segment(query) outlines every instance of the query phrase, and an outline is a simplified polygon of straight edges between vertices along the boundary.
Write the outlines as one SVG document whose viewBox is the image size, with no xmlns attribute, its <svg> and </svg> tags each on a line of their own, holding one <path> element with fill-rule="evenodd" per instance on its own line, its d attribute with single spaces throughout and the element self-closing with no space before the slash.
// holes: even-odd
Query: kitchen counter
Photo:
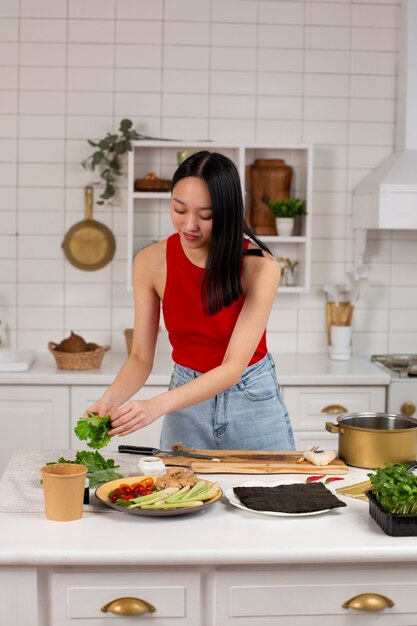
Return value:
<svg viewBox="0 0 417 626">
<path fill-rule="evenodd" d="M 370 361 L 369 357 L 353 356 L 349 361 L 334 361 L 324 354 L 285 354 L 281 355 L 273 354 L 276 365 L 278 380 L 282 386 L 303 385 L 390 385 L 390 375 Z M 50 353 L 37 353 L 35 362 L 27 372 L 0 372 L 0 385 L 107 385 L 111 383 L 126 359 L 126 353 L 116 353 L 111 351 L 104 356 L 101 368 L 92 370 L 76 371 L 58 369 L 53 358 Z M 146 384 L 150 386 L 169 385 L 172 368 L 172 361 L 170 355 L 163 355 L 157 354 L 155 360 L 153 371 Z"/>
<path fill-rule="evenodd" d="M 258 626 L 318 625 L 339 626 L 353 623 L 404 626 L 417 623 L 414 596 L 417 585 L 417 543 L 415 537 L 388 537 L 368 514 L 368 502 L 346 497 L 347 506 L 322 514 L 296 518 L 259 515 L 233 507 L 223 495 L 221 500 L 203 511 L 184 516 L 159 518 L 137 516 L 112 510 L 96 513 L 85 513 L 81 519 L 71 522 L 48 521 L 42 513 L 0 513 L 0 576 L 4 623 L 30 626 L 103 625 L 106 618 L 100 608 L 114 598 L 135 597 L 141 598 L 157 607 L 152 619 L 156 624 L 176 626 Z M 223 490 L 255 479 L 269 484 L 283 480 L 304 481 L 305 476 L 206 475 L 211 480 L 218 480 Z M 347 610 L 343 603 L 359 594 L 387 599 L 392 605 L 376 612 Z M 366 471 L 351 468 L 344 484 L 366 480 Z M 26 602 L 16 604 L 8 602 L 17 589 Z"/>
<path fill-rule="evenodd" d="M 341 497 L 347 504 L 346 508 L 335 509 L 325 514 L 302 517 L 271 517 L 243 511 L 232 506 L 223 494 L 222 500 L 204 511 L 189 515 L 167 518 L 142 517 L 112 510 L 98 513 L 85 513 L 79 521 L 60 523 L 47 520 L 42 513 L 1 513 L 0 564 L 109 565 L 158 565 L 170 563 L 178 565 L 259 564 L 289 563 L 294 564 L 373 562 L 417 562 L 417 542 L 415 537 L 388 537 L 368 514 L 368 503 L 358 499 Z M 213 475 L 201 475 L 211 481 L 218 481 L 223 490 L 250 481 L 259 481 L 270 484 L 281 481 L 304 481 L 304 475 L 257 476 L 229 474 Z M 366 470 L 351 468 L 344 481 L 336 483 L 345 485 L 367 479 Z"/>
</svg>

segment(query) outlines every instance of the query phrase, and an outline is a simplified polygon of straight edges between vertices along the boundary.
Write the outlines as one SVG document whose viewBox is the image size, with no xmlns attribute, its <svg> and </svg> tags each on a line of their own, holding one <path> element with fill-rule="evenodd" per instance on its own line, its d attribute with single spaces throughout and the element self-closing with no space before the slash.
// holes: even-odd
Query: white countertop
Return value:
<svg viewBox="0 0 417 626">
<path fill-rule="evenodd" d="M 390 375 L 370 361 L 369 357 L 353 356 L 349 361 L 333 361 L 325 354 L 273 354 L 278 378 L 281 386 L 302 385 L 390 385 Z M 61 370 L 57 368 L 53 356 L 49 353 L 37 353 L 35 362 L 27 372 L 0 372 L 0 384 L 15 385 L 110 385 L 126 358 L 126 354 L 111 351 L 104 356 L 102 365 L 99 369 L 79 371 Z M 156 355 L 153 371 L 146 384 L 168 386 L 172 369 L 172 361 L 170 355 Z"/>
<path fill-rule="evenodd" d="M 367 502 L 351 498 L 343 498 L 348 505 L 324 514 L 306 517 L 271 517 L 243 511 L 232 506 L 223 495 L 223 499 L 206 510 L 190 515 L 166 518 L 144 517 L 113 511 L 102 513 L 87 513 L 79 520 L 71 522 L 53 522 L 46 519 L 42 513 L 0 513 L 0 564 L 81 565 L 231 565 L 347 563 L 417 562 L 417 542 L 415 537 L 388 537 L 369 515 Z M 256 476 L 223 474 L 206 476 L 210 480 L 218 480 L 223 490 L 251 480 L 258 480 L 269 483 L 291 479 L 304 481 L 304 475 Z M 350 469 L 345 481 L 336 484 L 349 484 L 366 479 L 367 470 Z"/>
</svg>

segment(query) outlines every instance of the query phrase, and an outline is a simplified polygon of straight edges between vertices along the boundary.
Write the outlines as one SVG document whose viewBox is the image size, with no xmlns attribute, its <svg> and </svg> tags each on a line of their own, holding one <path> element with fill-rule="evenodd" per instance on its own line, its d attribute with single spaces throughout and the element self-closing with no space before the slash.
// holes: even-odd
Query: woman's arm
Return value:
<svg viewBox="0 0 417 626">
<path fill-rule="evenodd" d="M 112 421 L 112 435 L 123 435 L 128 434 L 151 423 L 162 415 L 202 402 L 218 394 L 235 385 L 240 379 L 259 343 L 267 323 L 280 280 L 280 269 L 275 259 L 266 254 L 262 257 L 246 257 L 242 279 L 245 296 L 245 301 L 230 339 L 222 364 L 197 378 L 177 388 L 156 396 L 149 400 L 131 402 L 119 408 L 118 418 Z"/>
<path fill-rule="evenodd" d="M 118 414 L 118 407 L 134 395 L 145 383 L 152 369 L 159 326 L 160 306 L 160 299 L 154 288 L 154 272 L 160 270 L 161 259 L 165 257 L 165 251 L 157 248 L 162 248 L 161 243 L 145 249 L 138 253 L 134 261 L 133 276 L 135 311 L 134 329 L 131 353 L 113 382 L 100 399 L 87 410 L 98 413 L 101 417 L 109 413 L 116 419 Z"/>
</svg>

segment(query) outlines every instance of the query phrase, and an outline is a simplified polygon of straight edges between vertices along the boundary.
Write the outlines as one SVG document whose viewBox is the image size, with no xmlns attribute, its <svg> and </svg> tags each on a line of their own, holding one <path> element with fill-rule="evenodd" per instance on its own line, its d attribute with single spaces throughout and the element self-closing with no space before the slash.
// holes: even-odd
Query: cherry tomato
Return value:
<svg viewBox="0 0 417 626">
<path fill-rule="evenodd" d="M 143 489 L 144 487 L 143 483 L 141 482 L 136 482 L 138 483 L 133 483 L 131 486 L 132 490 L 139 489 Z"/>
<path fill-rule="evenodd" d="M 150 487 L 146 487 L 143 493 L 143 495 L 149 495 L 153 493 L 153 491 Z"/>
<path fill-rule="evenodd" d="M 109 493 L 108 496 L 112 503 L 115 503 L 117 499 L 121 498 L 124 495 L 122 490 L 120 488 L 116 488 Z"/>
<path fill-rule="evenodd" d="M 142 483 L 145 487 L 149 487 L 153 486 L 154 482 L 154 479 L 151 477 L 147 477 L 140 481 L 141 485 Z"/>
<path fill-rule="evenodd" d="M 123 496 L 121 499 L 125 501 L 129 501 L 135 496 L 131 495 L 125 495 L 127 496 Z"/>
<path fill-rule="evenodd" d="M 134 484 L 136 485 L 132 485 L 132 494 L 134 497 L 138 497 L 139 496 L 144 495 L 145 489 L 146 489 L 143 485 L 139 484 Z"/>
<path fill-rule="evenodd" d="M 126 484 L 121 484 L 119 487 L 119 488 L 125 496 L 133 494 L 132 493 L 132 489 L 130 485 Z"/>
</svg>

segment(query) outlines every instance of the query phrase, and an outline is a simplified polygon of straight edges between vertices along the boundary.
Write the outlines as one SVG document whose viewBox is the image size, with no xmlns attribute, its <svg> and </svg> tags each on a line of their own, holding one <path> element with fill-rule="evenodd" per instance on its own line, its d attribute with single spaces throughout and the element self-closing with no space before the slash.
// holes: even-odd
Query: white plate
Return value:
<svg viewBox="0 0 417 626">
<path fill-rule="evenodd" d="M 245 511 L 257 514 L 270 516 L 293 517 L 300 517 L 317 515 L 325 513 L 332 509 L 326 509 L 317 511 L 302 513 L 290 513 L 270 511 L 260 511 L 249 508 L 242 504 L 233 491 L 233 487 L 232 489 L 225 490 L 225 495 L 231 504 L 236 507 Z M 257 486 L 262 487 L 271 487 L 281 485 L 287 485 L 305 481 L 290 480 L 292 481 L 281 481 L 274 483 L 269 483 L 257 482 L 253 481 L 244 483 L 239 487 L 253 487 Z"/>
</svg>

